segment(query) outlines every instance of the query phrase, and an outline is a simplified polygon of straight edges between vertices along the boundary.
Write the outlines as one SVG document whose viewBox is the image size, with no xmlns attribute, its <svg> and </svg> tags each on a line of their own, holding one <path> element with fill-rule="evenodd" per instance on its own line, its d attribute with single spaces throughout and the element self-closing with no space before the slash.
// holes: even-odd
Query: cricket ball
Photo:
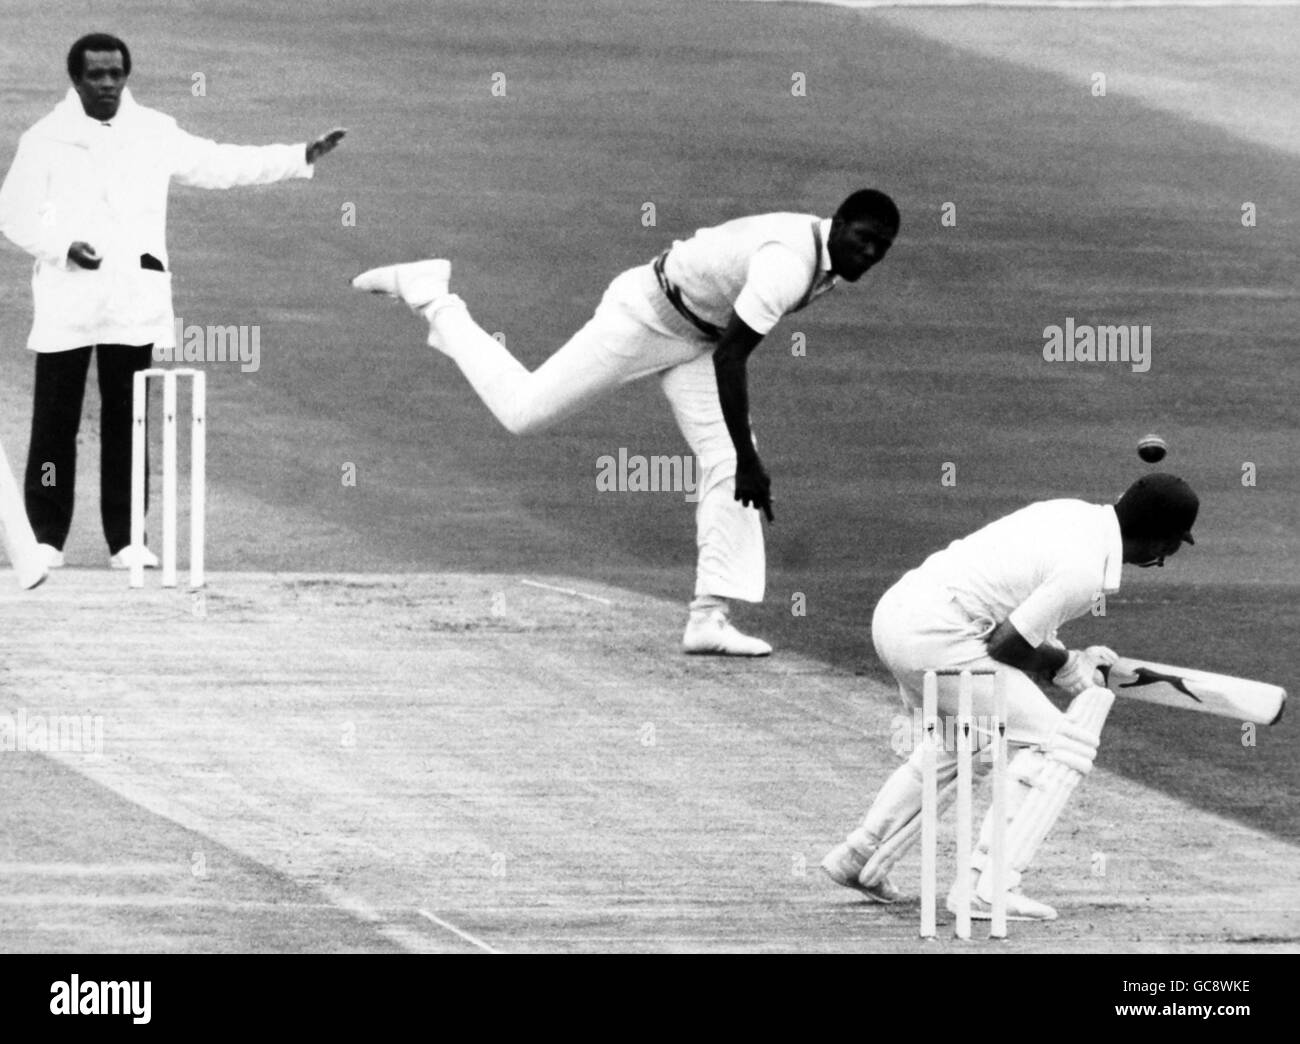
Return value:
<svg viewBox="0 0 1300 1044">
<path fill-rule="evenodd" d="M 1161 461 L 1167 453 L 1167 446 L 1164 439 L 1154 434 L 1147 434 L 1138 443 L 1138 453 L 1141 459 L 1148 463 L 1155 463 Z"/>
</svg>

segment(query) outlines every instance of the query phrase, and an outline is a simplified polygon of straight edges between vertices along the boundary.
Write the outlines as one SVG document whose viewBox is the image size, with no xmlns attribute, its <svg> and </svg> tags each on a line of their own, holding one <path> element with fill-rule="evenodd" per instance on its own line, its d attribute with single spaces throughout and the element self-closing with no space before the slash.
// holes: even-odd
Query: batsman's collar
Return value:
<svg viewBox="0 0 1300 1044">
<path fill-rule="evenodd" d="M 820 271 L 831 272 L 831 260 L 828 247 L 832 219 L 826 218 L 820 222 L 820 229 L 821 248 L 819 262 Z"/>
<path fill-rule="evenodd" d="M 1103 593 L 1115 593 L 1120 589 L 1123 561 L 1123 542 L 1118 517 L 1113 507 L 1103 506 L 1106 554 L 1103 575 Z"/>
</svg>

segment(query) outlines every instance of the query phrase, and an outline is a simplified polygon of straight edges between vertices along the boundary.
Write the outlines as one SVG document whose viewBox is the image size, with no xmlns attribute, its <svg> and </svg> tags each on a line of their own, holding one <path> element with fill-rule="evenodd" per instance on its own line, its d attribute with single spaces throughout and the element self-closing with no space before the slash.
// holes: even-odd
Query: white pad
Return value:
<svg viewBox="0 0 1300 1044">
<path fill-rule="evenodd" d="M 1075 723 L 1067 716 L 1044 744 L 1044 752 L 1049 756 L 1073 769 L 1082 775 L 1086 775 L 1090 772 L 1098 749 L 1100 738 L 1098 733 Z"/>
<path fill-rule="evenodd" d="M 880 883 L 889 873 L 902 856 L 906 854 L 919 838 L 921 830 L 921 812 L 919 806 L 915 813 L 887 838 L 880 842 L 859 875 L 859 882 L 866 887 L 872 887 Z M 956 799 L 957 780 L 955 771 L 946 783 L 939 786 L 936 817 L 941 818 Z"/>
<path fill-rule="evenodd" d="M 1005 806 L 1005 816 L 1008 824 L 1015 818 L 1048 763 L 1042 752 L 1036 748 L 1022 748 L 1011 760 L 1007 767 L 1007 786 Z M 978 842 L 972 855 L 972 868 L 982 872 L 988 864 L 993 838 L 993 809 L 991 806 L 984 817 Z"/>
<path fill-rule="evenodd" d="M 1009 876 L 1008 887 L 1014 889 L 1050 830 L 1061 814 L 1075 786 L 1090 770 L 1097 747 L 1087 747 L 1086 738 L 1095 737 L 1099 741 L 1101 730 L 1115 696 L 1108 690 L 1093 687 L 1075 697 L 1065 715 L 1071 728 L 1058 730 L 1058 736 L 1065 734 L 1071 741 L 1066 744 L 1052 742 L 1042 756 L 1043 762 L 1032 784 L 1032 789 L 1008 826 L 1007 835 Z M 991 874 L 982 873 L 977 894 L 986 901 L 991 901 L 992 885 Z M 1085 757 L 1090 748 L 1091 756 Z"/>
<path fill-rule="evenodd" d="M 14 478 L 2 446 L 0 446 L 0 533 L 8 558 L 16 573 L 19 586 L 25 589 L 35 586 L 46 574 L 46 565 L 26 513 L 22 492 Z"/>
<path fill-rule="evenodd" d="M 876 802 L 886 807 L 898 826 L 877 844 L 871 833 L 862 827 L 848 839 L 863 851 L 873 851 L 858 879 L 866 887 L 877 886 L 918 840 L 921 832 L 921 774 L 916 754 L 885 784 Z M 945 780 L 941 775 L 937 791 L 936 817 L 941 819 L 957 798 L 957 767 L 955 761 L 946 770 L 949 774 Z M 976 782 L 992 768 L 984 759 L 976 757 L 972 759 L 972 769 Z M 871 823 L 879 809 L 874 804 L 872 810 L 865 821 Z"/>
</svg>

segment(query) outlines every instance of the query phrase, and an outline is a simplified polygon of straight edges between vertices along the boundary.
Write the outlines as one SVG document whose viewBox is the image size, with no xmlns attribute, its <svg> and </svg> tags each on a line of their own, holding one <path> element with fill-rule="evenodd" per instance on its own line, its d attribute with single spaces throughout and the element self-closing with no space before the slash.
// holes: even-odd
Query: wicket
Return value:
<svg viewBox="0 0 1300 1044">
<path fill-rule="evenodd" d="M 1007 931 L 1006 886 L 1006 779 L 1007 759 L 1006 736 L 1007 701 L 1003 671 L 986 669 L 934 669 L 925 671 L 923 681 L 922 795 L 921 824 L 921 937 L 936 937 L 938 801 L 937 754 L 944 741 L 938 733 L 938 685 L 940 677 L 958 677 L 958 705 L 956 727 L 957 778 L 956 811 L 956 937 L 969 940 L 971 933 L 971 909 L 972 761 L 974 750 L 972 705 L 974 677 L 991 677 L 993 686 L 993 712 L 991 724 L 992 767 L 992 836 L 989 856 L 993 882 L 990 938 L 1005 938 Z"/>
<path fill-rule="evenodd" d="M 159 377 L 163 382 L 162 547 L 161 562 L 161 583 L 163 587 L 177 587 L 177 435 L 178 377 L 191 378 L 191 449 L 190 472 L 191 511 L 190 520 L 190 588 L 198 589 L 205 584 L 204 561 L 206 474 L 206 373 L 195 368 L 151 369 L 136 372 L 133 379 L 132 469 L 131 486 L 131 545 L 139 549 L 144 543 L 146 489 L 148 481 L 146 467 L 148 378 Z M 144 587 L 144 565 L 137 557 L 130 568 L 130 588 Z"/>
</svg>

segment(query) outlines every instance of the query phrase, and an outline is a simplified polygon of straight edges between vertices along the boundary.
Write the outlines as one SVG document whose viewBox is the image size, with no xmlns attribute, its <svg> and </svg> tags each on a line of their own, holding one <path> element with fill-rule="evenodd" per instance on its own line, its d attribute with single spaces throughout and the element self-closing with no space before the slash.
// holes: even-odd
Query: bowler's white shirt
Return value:
<svg viewBox="0 0 1300 1044">
<path fill-rule="evenodd" d="M 1098 595 L 1119 590 L 1123 551 L 1118 519 L 1113 507 L 1069 499 L 1037 502 L 995 521 L 927 558 L 914 574 L 949 590 L 971 618 L 1000 622 L 1007 619 L 1031 646 L 1038 647 L 1064 623 L 1087 613 Z"/>
<path fill-rule="evenodd" d="M 665 275 L 682 293 L 686 305 L 696 315 L 717 326 L 725 328 L 733 312 L 755 332 L 766 335 L 784 315 L 796 309 L 806 296 L 810 300 L 835 286 L 827 244 L 831 222 L 816 215 L 778 212 L 741 218 L 699 230 L 690 239 L 675 241 L 666 261 Z M 817 249 L 818 233 L 822 247 Z"/>
</svg>

